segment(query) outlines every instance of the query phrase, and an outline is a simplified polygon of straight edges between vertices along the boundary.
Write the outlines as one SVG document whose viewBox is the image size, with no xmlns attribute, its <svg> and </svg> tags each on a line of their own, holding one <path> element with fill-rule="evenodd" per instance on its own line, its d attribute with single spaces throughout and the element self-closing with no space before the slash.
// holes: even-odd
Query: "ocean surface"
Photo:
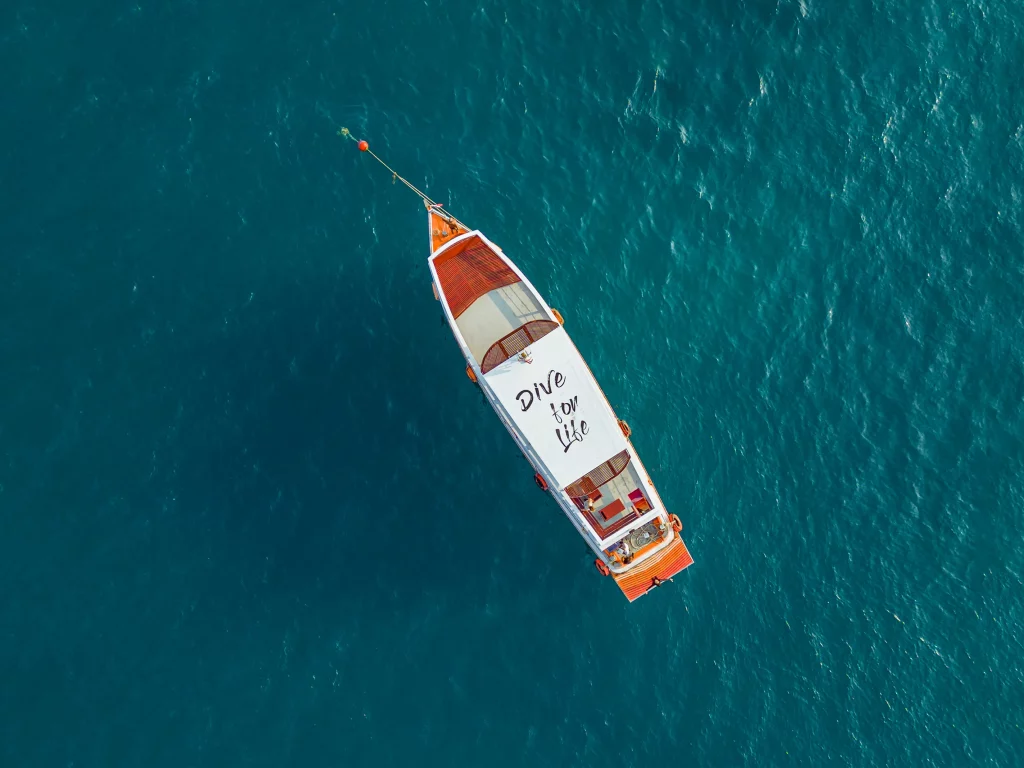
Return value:
<svg viewBox="0 0 1024 768">
<path fill-rule="evenodd" d="M 381 3 L 8 0 L 0 9 L 0 266 L 0 764 L 12 768 L 303 766 L 1020 766 L 1024 749 L 1024 10 L 1019 2 L 494 2 L 387 0 Z M 337 133 L 342 125 L 514 258 L 565 319 L 685 533 L 696 563 L 669 585 L 629 606 L 556 506 L 535 489 L 531 471 L 472 385 L 428 283 L 426 218 L 419 200 Z"/>
</svg>

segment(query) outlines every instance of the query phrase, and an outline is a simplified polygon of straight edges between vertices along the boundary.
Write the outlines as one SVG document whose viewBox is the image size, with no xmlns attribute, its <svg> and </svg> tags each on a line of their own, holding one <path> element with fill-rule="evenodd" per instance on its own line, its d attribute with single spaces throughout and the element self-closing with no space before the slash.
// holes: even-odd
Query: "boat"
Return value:
<svg viewBox="0 0 1024 768">
<path fill-rule="evenodd" d="M 667 583 L 694 562 L 681 536 L 682 525 L 677 515 L 669 513 L 632 444 L 630 426 L 619 418 L 566 330 L 561 313 L 552 308 L 516 264 L 479 230 L 470 229 L 375 156 L 389 171 L 423 199 L 427 213 L 430 253 L 428 262 L 434 293 L 466 362 L 466 376 L 478 388 L 533 469 L 535 484 L 553 499 L 595 554 L 594 566 L 600 574 L 611 577 L 630 602 Z M 368 152 L 365 140 L 358 147 Z"/>
</svg>

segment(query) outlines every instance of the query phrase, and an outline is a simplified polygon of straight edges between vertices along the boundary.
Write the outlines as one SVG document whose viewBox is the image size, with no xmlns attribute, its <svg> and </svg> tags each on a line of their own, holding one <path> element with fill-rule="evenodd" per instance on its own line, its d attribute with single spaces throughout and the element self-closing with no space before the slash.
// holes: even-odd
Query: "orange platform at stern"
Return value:
<svg viewBox="0 0 1024 768">
<path fill-rule="evenodd" d="M 681 538 L 677 535 L 669 545 L 646 561 L 624 573 L 614 575 L 615 581 L 630 602 L 645 594 L 656 586 L 655 579 L 666 581 L 693 563 L 693 559 Z"/>
</svg>

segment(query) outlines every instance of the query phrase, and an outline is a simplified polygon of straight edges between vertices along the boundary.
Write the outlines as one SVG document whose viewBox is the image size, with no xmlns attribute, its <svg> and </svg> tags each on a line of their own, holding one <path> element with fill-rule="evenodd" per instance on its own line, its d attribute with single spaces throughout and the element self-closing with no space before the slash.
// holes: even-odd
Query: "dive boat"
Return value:
<svg viewBox="0 0 1024 768">
<path fill-rule="evenodd" d="M 466 375 L 480 390 L 535 471 L 536 486 L 551 496 L 596 555 L 595 567 L 602 575 L 611 576 L 630 602 L 667 582 L 694 562 L 680 535 L 682 526 L 678 517 L 669 513 L 630 441 L 631 431 L 625 421 L 619 419 L 563 326 L 563 318 L 545 300 L 515 264 L 479 230 L 471 230 L 383 162 L 362 140 L 358 149 L 369 154 L 423 200 L 427 210 L 432 288 L 466 361 Z M 339 133 L 356 141 L 344 127 Z"/>
<path fill-rule="evenodd" d="M 434 292 L 467 363 L 466 376 L 477 385 L 535 471 L 535 483 L 556 502 L 596 555 L 595 566 L 602 575 L 611 575 L 630 602 L 667 581 L 694 562 L 681 537 L 681 523 L 676 515 L 669 514 L 631 443 L 629 426 L 616 414 L 565 329 L 560 312 L 551 308 L 522 272 L 501 250 L 478 230 L 470 230 L 437 204 L 426 200 L 431 254 L 429 260 Z"/>
</svg>

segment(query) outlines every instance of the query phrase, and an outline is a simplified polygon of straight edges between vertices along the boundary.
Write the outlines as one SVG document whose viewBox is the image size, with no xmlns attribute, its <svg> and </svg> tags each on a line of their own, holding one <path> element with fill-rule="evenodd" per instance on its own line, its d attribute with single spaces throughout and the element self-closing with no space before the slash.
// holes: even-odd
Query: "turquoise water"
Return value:
<svg viewBox="0 0 1024 768">
<path fill-rule="evenodd" d="M 1021 507 L 1024 496 L 1024 210 L 1024 9 L 1017 3 L 552 3 L 122 2 L 94 6 L 15 0 L 0 11 L 6 118 L 0 125 L 0 240 L 3 244 L 0 404 L 0 763 L 11 766 L 465 766 L 1018 765 L 1024 748 Z M 527 465 L 473 387 L 429 287 L 425 215 L 418 201 L 336 134 L 342 124 L 511 255 L 557 308 L 633 437 L 666 503 L 681 517 L 696 564 L 667 587 L 629 606 L 556 507 L 536 491 Z"/>
</svg>

